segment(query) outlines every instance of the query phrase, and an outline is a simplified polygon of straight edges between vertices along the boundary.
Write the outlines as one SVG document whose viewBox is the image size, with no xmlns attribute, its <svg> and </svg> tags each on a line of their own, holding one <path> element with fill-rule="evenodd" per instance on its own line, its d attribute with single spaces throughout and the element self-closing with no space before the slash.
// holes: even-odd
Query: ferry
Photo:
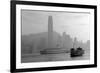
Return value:
<svg viewBox="0 0 100 73">
<path fill-rule="evenodd" d="M 42 54 L 54 54 L 63 53 L 67 53 L 68 51 L 68 50 L 60 48 L 47 48 L 49 49 L 45 49 L 39 52 Z"/>
<path fill-rule="evenodd" d="M 77 49 L 73 48 L 71 48 L 70 52 L 70 56 L 73 57 L 83 56 L 84 52 L 84 50 L 82 48 L 78 47 Z"/>
</svg>

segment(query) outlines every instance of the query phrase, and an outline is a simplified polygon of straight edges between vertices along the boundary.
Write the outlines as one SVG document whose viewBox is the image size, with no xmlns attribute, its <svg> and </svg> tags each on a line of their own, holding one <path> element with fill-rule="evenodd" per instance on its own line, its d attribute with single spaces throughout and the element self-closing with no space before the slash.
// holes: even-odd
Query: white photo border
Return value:
<svg viewBox="0 0 100 73">
<path fill-rule="evenodd" d="M 47 67 L 62 66 L 68 66 L 79 65 L 94 64 L 94 56 L 93 58 L 94 54 L 94 10 L 92 9 L 87 9 L 79 8 L 75 8 L 65 7 L 67 8 L 57 7 L 43 6 L 39 6 L 31 5 L 33 6 L 29 5 L 16 5 L 16 67 L 17 69 L 24 68 L 32 68 Z M 72 61 L 65 61 L 51 62 L 43 62 L 37 63 L 39 62 L 35 63 L 37 62 L 33 63 L 35 62 L 31 63 L 21 63 L 21 9 L 34 10 L 43 10 L 47 11 L 45 10 L 50 11 L 65 11 L 80 12 L 89 12 L 91 17 L 91 21 L 90 30 L 91 31 L 90 34 L 90 60 L 80 60 L 74 61 L 76 60 Z"/>
</svg>

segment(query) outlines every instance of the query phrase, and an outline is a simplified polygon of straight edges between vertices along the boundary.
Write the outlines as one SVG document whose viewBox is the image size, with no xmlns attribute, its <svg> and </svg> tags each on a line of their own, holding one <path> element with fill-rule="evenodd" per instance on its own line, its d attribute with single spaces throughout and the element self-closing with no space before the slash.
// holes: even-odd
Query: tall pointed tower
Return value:
<svg viewBox="0 0 100 73">
<path fill-rule="evenodd" d="M 52 48 L 53 46 L 53 23 L 52 16 L 49 16 L 48 19 L 48 48 Z"/>
</svg>

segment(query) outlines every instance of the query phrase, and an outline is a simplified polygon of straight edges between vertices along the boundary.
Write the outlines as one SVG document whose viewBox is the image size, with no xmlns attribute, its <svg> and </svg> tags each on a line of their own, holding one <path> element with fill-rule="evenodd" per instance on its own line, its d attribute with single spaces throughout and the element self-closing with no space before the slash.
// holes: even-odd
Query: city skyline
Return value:
<svg viewBox="0 0 100 73">
<path fill-rule="evenodd" d="M 22 10 L 22 35 L 34 34 L 44 32 L 48 32 L 48 17 L 51 16 L 52 16 L 53 20 L 53 31 L 54 31 L 60 34 L 61 35 L 64 33 L 62 32 L 67 32 L 65 33 L 71 36 L 71 38 L 75 38 L 75 37 L 79 39 L 77 40 L 85 41 L 89 40 L 89 30 L 90 30 L 89 26 L 90 22 L 89 17 L 90 19 L 89 14 L 85 14 L 71 13 L 65 13 L 67 12 L 63 13 L 51 12 L 33 11 Z M 84 36 L 85 35 L 87 36 Z"/>
</svg>

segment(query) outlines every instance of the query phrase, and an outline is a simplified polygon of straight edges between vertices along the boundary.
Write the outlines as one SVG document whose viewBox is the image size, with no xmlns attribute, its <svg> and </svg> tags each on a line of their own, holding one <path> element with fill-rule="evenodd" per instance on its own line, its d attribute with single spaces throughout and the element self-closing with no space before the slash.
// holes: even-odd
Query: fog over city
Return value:
<svg viewBox="0 0 100 73">
<path fill-rule="evenodd" d="M 90 13 L 76 12 L 62 12 L 44 11 L 26 10 L 21 10 L 21 45 L 21 61 L 22 63 L 31 62 L 40 62 L 55 61 L 59 61 L 76 60 L 83 60 L 90 59 L 90 35 L 89 37 L 90 31 L 90 23 L 91 25 L 90 18 Z M 76 58 L 71 58 L 74 56 L 76 56 Z"/>
<path fill-rule="evenodd" d="M 22 35 L 34 34 L 36 33 L 47 32 L 48 30 L 48 16 L 52 16 L 53 20 L 53 30 L 60 34 L 61 35 L 64 33 L 62 32 L 67 32 L 65 33 L 71 36 L 69 37 L 75 38 L 76 36 L 79 41 L 87 42 L 85 41 L 89 40 L 90 23 L 90 14 L 88 13 L 82 13 L 66 12 L 54 12 L 48 11 L 50 12 L 46 11 L 41 11 L 24 10 L 20 11 L 22 12 Z"/>
</svg>

